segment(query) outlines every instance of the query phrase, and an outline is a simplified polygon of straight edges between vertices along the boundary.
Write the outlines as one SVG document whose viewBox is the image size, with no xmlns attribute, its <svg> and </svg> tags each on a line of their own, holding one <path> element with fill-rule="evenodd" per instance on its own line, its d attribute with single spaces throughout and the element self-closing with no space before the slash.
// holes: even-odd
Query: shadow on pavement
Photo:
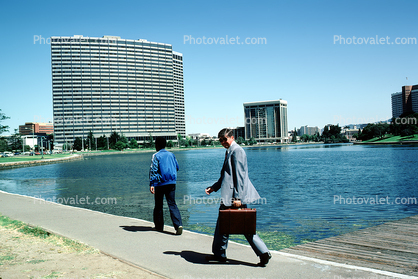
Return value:
<svg viewBox="0 0 418 279">
<path fill-rule="evenodd" d="M 118 226 L 121 228 L 127 231 L 132 232 L 140 232 L 153 231 L 158 232 L 153 227 L 141 226 Z M 175 233 L 166 231 L 158 231 L 161 233 L 172 235 L 176 235 Z"/>
<path fill-rule="evenodd" d="M 122 228 L 127 231 L 133 232 L 146 231 L 151 231 L 155 230 L 151 227 L 141 226 L 119 226 Z"/>
<path fill-rule="evenodd" d="M 229 258 L 227 262 L 217 262 L 208 260 L 207 258 L 213 256 L 212 254 L 207 254 L 191 251 L 186 251 L 188 250 L 179 252 L 173 251 L 165 251 L 164 254 L 169 254 L 173 255 L 180 256 L 186 260 L 186 261 L 197 264 L 214 264 L 219 265 L 217 264 L 228 265 L 243 265 L 247 266 L 258 267 L 258 264 L 250 263 L 247 262 L 230 259 Z"/>
</svg>

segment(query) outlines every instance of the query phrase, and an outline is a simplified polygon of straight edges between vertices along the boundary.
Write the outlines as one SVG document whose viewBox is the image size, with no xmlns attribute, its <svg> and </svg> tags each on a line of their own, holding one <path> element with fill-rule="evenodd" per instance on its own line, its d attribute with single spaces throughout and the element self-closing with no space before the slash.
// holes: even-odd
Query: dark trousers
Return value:
<svg viewBox="0 0 418 279">
<path fill-rule="evenodd" d="M 229 235 L 227 234 L 220 234 L 219 229 L 219 215 L 218 218 L 215 230 L 214 237 L 212 245 L 212 251 L 215 256 L 222 257 L 226 257 L 226 250 L 228 245 Z M 270 252 L 265 244 L 257 234 L 253 235 L 249 234 L 248 235 L 244 235 L 250 245 L 258 257 L 265 253 Z M 221 205 L 220 209 L 224 209 L 229 208 Z M 241 207 L 245 208 L 248 206 L 244 205 Z"/>
<path fill-rule="evenodd" d="M 155 189 L 155 204 L 153 217 L 156 230 L 162 231 L 164 226 L 163 205 L 163 200 L 165 195 L 167 203 L 168 204 L 171 218 L 173 225 L 176 230 L 180 226 L 182 226 L 182 222 L 180 213 L 175 201 L 175 192 L 176 184 L 168 184 L 170 185 L 156 186 Z"/>
</svg>

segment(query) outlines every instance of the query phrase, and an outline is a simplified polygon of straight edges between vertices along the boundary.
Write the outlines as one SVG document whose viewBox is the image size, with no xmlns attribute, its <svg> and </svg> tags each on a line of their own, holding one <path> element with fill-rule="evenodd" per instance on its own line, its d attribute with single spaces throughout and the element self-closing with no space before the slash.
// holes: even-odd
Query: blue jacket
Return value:
<svg viewBox="0 0 418 279">
<path fill-rule="evenodd" d="M 149 174 L 150 186 L 159 186 L 171 184 L 176 184 L 177 172 L 179 169 L 178 163 L 173 153 L 169 152 L 164 149 L 160 149 L 157 153 L 153 154 Z"/>
</svg>

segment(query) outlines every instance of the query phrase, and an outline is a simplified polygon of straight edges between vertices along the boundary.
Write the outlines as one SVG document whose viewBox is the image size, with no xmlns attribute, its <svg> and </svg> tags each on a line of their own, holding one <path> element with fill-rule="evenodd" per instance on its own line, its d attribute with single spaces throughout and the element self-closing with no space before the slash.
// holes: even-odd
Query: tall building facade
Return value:
<svg viewBox="0 0 418 279">
<path fill-rule="evenodd" d="M 298 136 L 307 135 L 311 135 L 320 134 L 320 130 L 317 126 L 315 127 L 301 126 L 299 130 L 298 131 Z"/>
<path fill-rule="evenodd" d="M 86 138 L 91 130 L 95 137 L 108 136 L 114 131 L 128 138 L 143 140 L 151 136 L 163 136 L 169 139 L 176 139 L 178 134 L 185 136 L 184 98 L 183 75 L 183 54 L 172 51 L 172 45 L 141 40 L 129 40 L 114 36 L 105 36 L 101 38 L 75 36 L 71 37 L 51 37 L 52 84 L 55 142 L 60 143 L 72 143 L 76 137 Z"/>
<path fill-rule="evenodd" d="M 395 118 L 399 117 L 403 112 L 402 93 L 403 92 L 396 92 L 391 95 L 392 113 L 392 117 Z"/>
<path fill-rule="evenodd" d="M 273 140 L 277 142 L 288 142 L 288 130 L 287 107 L 287 101 L 282 100 L 280 100 L 244 103 L 245 129 L 245 139 L 248 140 L 253 137 L 258 141 L 262 142 L 270 140 Z"/>
<path fill-rule="evenodd" d="M 396 118 L 405 113 L 411 113 L 413 112 L 418 113 L 418 85 L 411 86 L 402 86 L 402 92 L 393 93 L 391 96 L 392 110 L 392 118 Z"/>
</svg>

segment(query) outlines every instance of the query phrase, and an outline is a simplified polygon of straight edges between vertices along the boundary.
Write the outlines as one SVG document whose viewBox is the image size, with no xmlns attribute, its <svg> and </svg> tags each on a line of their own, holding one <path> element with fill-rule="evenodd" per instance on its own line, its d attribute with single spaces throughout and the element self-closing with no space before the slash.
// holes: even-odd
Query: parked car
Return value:
<svg viewBox="0 0 418 279">
<path fill-rule="evenodd" d="M 41 153 L 39 152 L 35 152 L 34 155 L 41 155 Z"/>
<path fill-rule="evenodd" d="M 11 157 L 15 155 L 11 152 L 6 151 L 3 153 L 5 156 L 6 157 Z"/>
</svg>

